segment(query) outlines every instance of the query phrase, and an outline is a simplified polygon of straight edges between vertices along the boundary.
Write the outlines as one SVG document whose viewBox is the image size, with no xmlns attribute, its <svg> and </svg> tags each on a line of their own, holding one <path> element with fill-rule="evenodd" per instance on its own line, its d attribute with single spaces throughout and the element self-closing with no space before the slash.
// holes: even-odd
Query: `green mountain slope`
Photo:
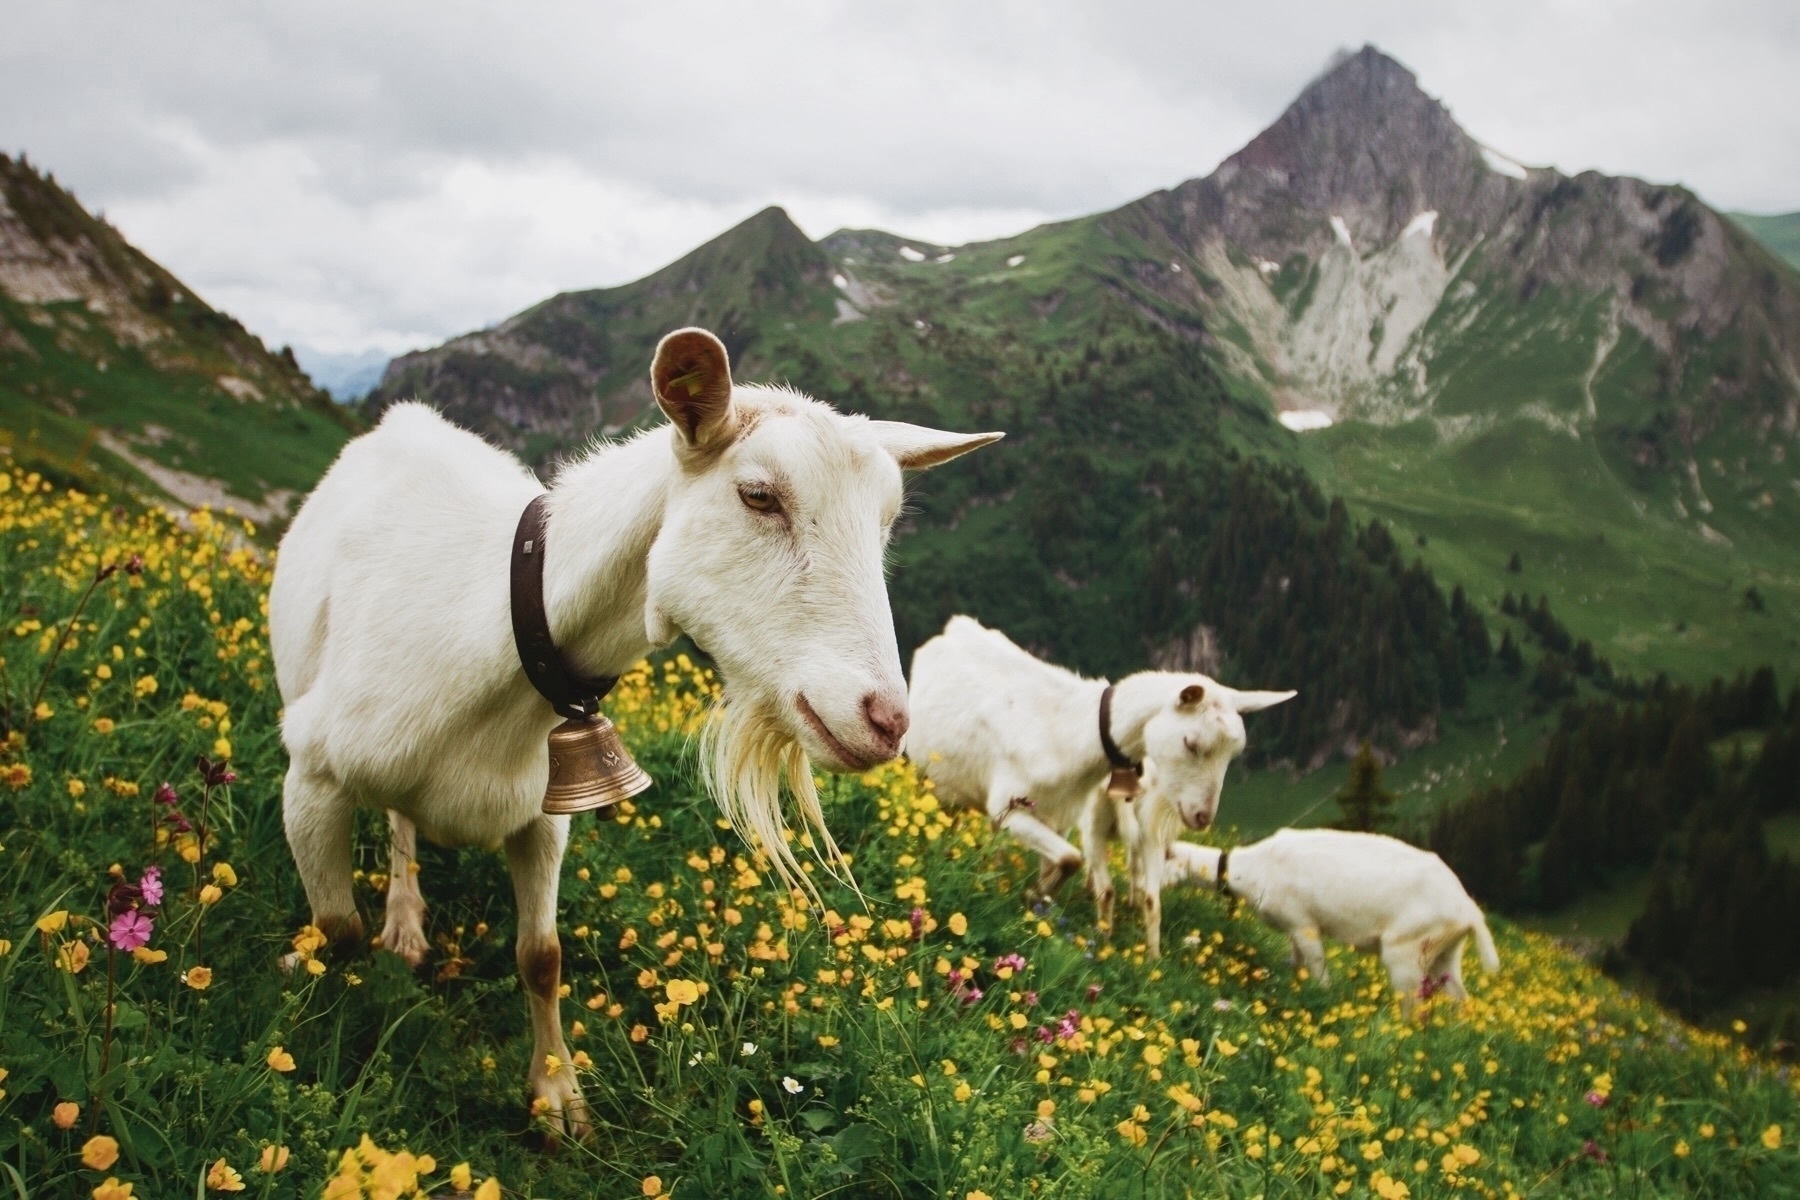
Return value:
<svg viewBox="0 0 1800 1200">
<path fill-rule="evenodd" d="M 1774 253 L 1800 270 L 1800 212 L 1772 215 L 1759 215 L 1733 212 L 1729 215 Z"/>
<path fill-rule="evenodd" d="M 357 423 L 310 382 L 288 353 L 273 354 L 233 318 L 212 308 L 27 162 L 0 155 L 0 448 L 17 464 L 70 483 L 183 504 L 231 505 L 256 519 L 280 521 L 323 471 Z"/>
<path fill-rule="evenodd" d="M 1153 462 L 1162 454 L 1200 465 L 1230 451 L 1301 468 L 1363 517 L 1379 516 L 1444 579 L 1462 584 L 1490 620 L 1505 589 L 1547 596 L 1570 630 L 1629 673 L 1673 672 L 1687 678 L 1800 655 L 1800 480 L 1792 454 L 1800 418 L 1800 279 L 1753 238 L 1679 188 L 1521 166 L 1472 140 L 1401 65 L 1367 47 L 1318 78 L 1276 123 L 1212 174 L 1113 211 L 970 247 L 935 246 L 876 231 L 843 231 L 813 245 L 777 210 L 768 210 L 656 275 L 626 287 L 559 296 L 490 330 L 395 362 L 374 404 L 417 393 L 538 457 L 643 415 L 642 367 L 659 332 L 694 319 L 720 324 L 749 378 L 785 377 L 853 409 L 955 423 L 998 423 L 1015 433 L 1004 449 L 946 480 L 933 480 L 902 558 L 934 580 L 935 600 L 900 575 L 902 631 L 920 637 L 952 602 L 985 607 L 998 619 L 1038 624 L 1033 642 L 1100 670 L 1204 646 L 1209 663 L 1244 662 L 1243 647 L 1217 643 L 1218 612 L 1194 612 L 1192 561 L 1145 581 L 1155 551 L 1121 556 L 1110 543 L 1157 526 Z M 1085 527 L 1039 492 L 1020 513 L 1020 478 L 1060 434 L 1084 459 L 1063 491 L 1112 514 Z M 1095 462 L 1116 473 L 1117 493 L 1079 479 Z M 1118 621 L 1146 591 L 1161 620 Z"/>
</svg>

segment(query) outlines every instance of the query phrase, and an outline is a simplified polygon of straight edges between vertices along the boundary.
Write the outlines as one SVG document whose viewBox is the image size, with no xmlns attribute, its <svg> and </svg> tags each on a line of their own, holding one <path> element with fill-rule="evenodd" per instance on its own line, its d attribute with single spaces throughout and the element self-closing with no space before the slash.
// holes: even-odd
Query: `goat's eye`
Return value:
<svg viewBox="0 0 1800 1200">
<path fill-rule="evenodd" d="M 781 505 L 778 496 L 770 489 L 757 485 L 739 486 L 738 493 L 743 503 L 752 510 L 765 513 L 775 513 L 780 511 Z"/>
</svg>

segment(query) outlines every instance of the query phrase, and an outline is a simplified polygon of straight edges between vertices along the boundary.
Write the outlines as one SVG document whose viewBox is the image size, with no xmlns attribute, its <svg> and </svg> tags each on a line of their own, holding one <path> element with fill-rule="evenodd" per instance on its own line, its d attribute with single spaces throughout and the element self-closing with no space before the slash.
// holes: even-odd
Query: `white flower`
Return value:
<svg viewBox="0 0 1800 1200">
<path fill-rule="evenodd" d="M 1221 998 L 1213 1001 L 1213 1008 L 1217 1011 L 1224 1012 L 1231 1011 L 1234 1006 L 1232 1000 Z"/>
<path fill-rule="evenodd" d="M 703 1052 L 696 1051 L 688 1061 L 688 1066 L 694 1066 L 700 1064 L 703 1059 Z"/>
<path fill-rule="evenodd" d="M 758 1048 L 756 1044 L 752 1042 L 746 1041 L 741 1045 L 741 1056 L 748 1057 L 754 1056 L 757 1052 Z"/>
<path fill-rule="evenodd" d="M 790 1076 L 784 1076 L 781 1082 L 782 1088 L 790 1094 L 798 1094 L 804 1091 L 804 1085 Z"/>
</svg>

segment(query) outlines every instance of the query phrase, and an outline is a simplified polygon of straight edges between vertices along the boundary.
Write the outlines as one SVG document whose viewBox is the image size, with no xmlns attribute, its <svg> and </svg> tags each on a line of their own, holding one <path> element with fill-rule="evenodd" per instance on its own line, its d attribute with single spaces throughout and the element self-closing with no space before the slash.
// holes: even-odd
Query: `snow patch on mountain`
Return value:
<svg viewBox="0 0 1800 1200">
<path fill-rule="evenodd" d="M 1480 147 L 1482 156 L 1488 167 L 1498 173 L 1515 179 L 1524 180 L 1528 178 L 1528 170 L 1523 165 L 1493 149 L 1484 145 Z"/>
</svg>

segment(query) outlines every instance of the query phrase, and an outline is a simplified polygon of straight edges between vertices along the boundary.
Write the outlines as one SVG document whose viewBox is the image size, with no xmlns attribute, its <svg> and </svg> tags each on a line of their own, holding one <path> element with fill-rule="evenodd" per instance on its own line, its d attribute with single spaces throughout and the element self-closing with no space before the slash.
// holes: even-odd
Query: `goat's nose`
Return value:
<svg viewBox="0 0 1800 1200">
<path fill-rule="evenodd" d="M 865 696 L 863 706 L 866 720 L 881 744 L 890 754 L 897 751 L 901 741 L 909 726 L 909 717 L 904 702 L 873 692 Z"/>
</svg>

